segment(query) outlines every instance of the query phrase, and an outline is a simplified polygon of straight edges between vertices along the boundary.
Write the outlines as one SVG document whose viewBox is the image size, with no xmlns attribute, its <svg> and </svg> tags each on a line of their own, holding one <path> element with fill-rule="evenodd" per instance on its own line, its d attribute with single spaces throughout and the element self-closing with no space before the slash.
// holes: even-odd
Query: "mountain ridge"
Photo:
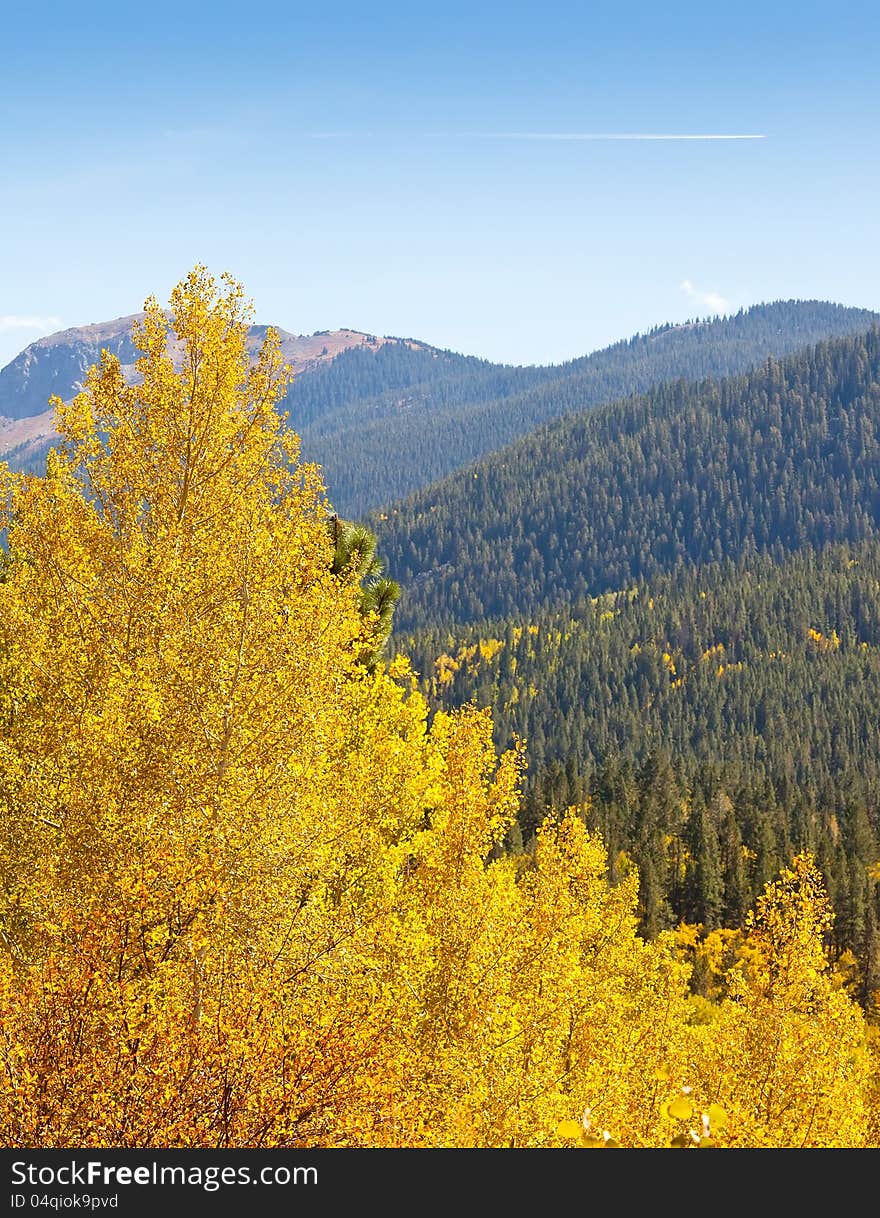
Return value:
<svg viewBox="0 0 880 1218">
<path fill-rule="evenodd" d="M 487 365 L 456 378 L 411 385 L 403 405 L 396 393 L 365 403 L 362 398 L 328 412 L 304 428 L 299 425 L 296 385 L 290 399 L 291 420 L 303 439 L 303 450 L 324 468 L 334 505 L 343 513 L 355 516 L 374 511 L 419 490 L 562 415 L 586 411 L 671 380 L 729 376 L 759 365 L 767 356 L 785 356 L 824 339 L 865 331 L 880 318 L 877 313 L 818 302 L 784 302 L 754 306 L 726 318 L 705 320 L 685 327 L 659 327 L 559 366 L 525 367 Z M 333 364 L 321 373 L 328 381 L 340 365 Z M 312 380 L 307 391 L 316 392 L 320 383 Z"/>
<path fill-rule="evenodd" d="M 679 378 L 717 377 L 747 370 L 769 355 L 784 355 L 825 337 L 862 331 L 879 317 L 873 312 L 817 301 L 781 301 L 753 306 L 730 316 L 663 325 L 559 365 L 504 365 L 440 349 L 411 338 L 380 337 L 348 328 L 295 337 L 281 330 L 282 348 L 298 373 L 282 406 L 301 439 L 304 458 L 321 464 L 334 508 L 349 518 L 359 518 L 460 469 L 547 422 L 573 411 L 588 411 L 630 394 Z M 50 395 L 72 397 L 87 368 L 108 345 L 132 377 L 136 352 L 128 334 L 137 313 L 114 321 L 63 331 L 36 341 L 0 372 L 0 453 L 16 468 L 38 473 L 55 435 L 53 413 L 45 408 Z M 254 326 L 249 340 L 256 345 L 267 327 Z"/>
<path fill-rule="evenodd" d="M 390 573 L 404 588 L 398 615 L 401 630 L 474 621 L 566 605 L 675 567 L 735 556 L 750 545 L 759 550 L 859 540 L 880 530 L 880 328 L 859 337 L 834 339 L 730 379 L 667 383 L 594 411 L 574 413 L 546 424 L 487 457 L 371 517 Z"/>
<path fill-rule="evenodd" d="M 6 447 L 15 442 L 16 431 L 8 425 L 22 420 L 38 418 L 51 430 L 51 411 L 47 408 L 48 398 L 55 395 L 66 401 L 78 391 L 88 368 L 98 360 L 102 349 L 106 349 L 119 358 L 127 379 L 134 379 L 134 363 L 140 354 L 131 337 L 133 328 L 143 319 L 143 311 L 114 319 L 61 330 L 33 341 L 0 370 L 0 418 L 7 422 L 1 441 Z M 386 344 L 399 344 L 428 350 L 427 344 L 345 328 L 315 332 L 311 335 L 296 335 L 279 327 L 273 327 L 279 335 L 282 352 L 296 373 L 311 372 L 325 361 L 334 359 L 345 350 L 362 347 L 376 351 Z M 261 323 L 249 326 L 248 342 L 252 350 L 261 342 L 270 326 Z"/>
</svg>

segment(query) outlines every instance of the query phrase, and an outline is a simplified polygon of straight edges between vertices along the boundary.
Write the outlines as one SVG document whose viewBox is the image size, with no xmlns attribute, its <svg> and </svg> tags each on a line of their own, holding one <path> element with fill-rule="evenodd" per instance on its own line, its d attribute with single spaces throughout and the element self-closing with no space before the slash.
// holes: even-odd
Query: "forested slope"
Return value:
<svg viewBox="0 0 880 1218">
<path fill-rule="evenodd" d="M 770 360 L 749 374 L 720 381 L 676 382 L 593 412 L 582 412 L 547 425 L 471 467 L 374 516 L 391 574 L 405 586 L 398 619 L 402 629 L 534 612 L 541 607 L 561 607 L 682 565 L 709 562 L 752 552 L 782 553 L 805 546 L 873 537 L 880 522 L 880 330 L 823 343 L 783 360 Z"/>
<path fill-rule="evenodd" d="M 797 553 L 781 563 L 756 555 L 668 575 L 569 609 L 457 630 L 433 630 L 400 641 L 423 676 L 423 687 L 435 706 L 448 709 L 472 701 L 492 707 L 498 745 L 508 745 L 514 733 L 526 739 L 531 769 L 523 826 L 526 840 L 548 806 L 560 809 L 591 797 L 593 823 L 603 834 L 613 859 L 622 849 L 634 856 L 642 871 L 643 918 L 651 931 L 681 919 L 737 926 L 763 884 L 797 848 L 816 849 L 838 911 L 837 940 L 879 968 L 875 888 L 867 871 L 880 857 L 880 541 Z"/>
<path fill-rule="evenodd" d="M 734 316 L 680 326 L 664 326 L 559 366 L 503 368 L 478 361 L 449 365 L 453 375 L 445 375 L 447 352 L 430 369 L 429 379 L 411 381 L 402 393 L 400 380 L 370 401 L 360 392 L 361 374 L 370 357 L 366 352 L 350 352 L 294 385 L 290 399 L 291 421 L 303 436 L 305 454 L 324 468 L 332 501 L 343 514 L 357 515 L 416 490 L 523 435 L 540 424 L 574 411 L 586 410 L 675 378 L 721 377 L 750 369 L 769 356 L 782 356 L 828 337 L 864 331 L 877 314 L 816 301 L 787 301 L 755 306 Z M 392 365 L 406 357 L 396 348 L 384 354 L 389 376 L 397 374 Z M 369 369 L 368 382 L 373 388 L 383 365 L 378 359 Z M 347 395 L 338 388 L 343 380 L 350 386 Z"/>
</svg>

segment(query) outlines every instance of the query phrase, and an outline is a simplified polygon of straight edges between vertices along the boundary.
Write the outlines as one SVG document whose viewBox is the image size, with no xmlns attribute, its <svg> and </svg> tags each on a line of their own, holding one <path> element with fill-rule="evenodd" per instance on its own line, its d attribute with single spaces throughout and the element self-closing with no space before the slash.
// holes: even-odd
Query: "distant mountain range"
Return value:
<svg viewBox="0 0 880 1218">
<path fill-rule="evenodd" d="M 285 406 L 302 439 L 304 456 L 322 465 L 332 503 L 343 514 L 354 518 L 419 489 L 561 415 L 591 409 L 665 381 L 725 376 L 754 367 L 770 356 L 783 356 L 822 339 L 865 331 L 878 316 L 870 312 L 816 301 L 789 301 L 757 306 L 728 318 L 660 328 L 558 366 L 506 366 L 436 348 L 412 339 L 381 337 L 347 329 L 297 336 L 281 331 L 284 353 L 298 373 Z M 136 353 L 129 335 L 138 314 L 113 321 L 66 331 L 35 341 L 0 373 L 0 453 L 15 467 L 39 471 L 54 435 L 48 396 L 72 397 L 103 346 L 116 354 L 130 374 Z M 257 325 L 250 332 L 255 346 L 266 330 Z"/>
<path fill-rule="evenodd" d="M 672 380 L 727 376 L 759 365 L 768 356 L 782 357 L 825 338 L 863 332 L 878 318 L 876 313 L 819 302 L 790 301 L 756 306 L 731 317 L 679 326 L 664 326 L 559 366 L 509 368 L 445 353 L 417 354 L 384 347 L 373 360 L 363 349 L 346 352 L 322 368 L 317 376 L 292 387 L 290 415 L 303 440 L 304 452 L 323 466 L 334 505 L 345 514 L 357 516 L 420 489 L 561 415 L 584 411 Z M 379 393 L 375 387 L 384 375 L 390 381 Z"/>
<path fill-rule="evenodd" d="M 0 371 L 0 454 L 8 457 L 17 448 L 18 463 L 38 461 L 55 436 L 52 410 L 48 406 L 49 398 L 56 395 L 66 402 L 80 390 L 88 369 L 100 359 L 101 351 L 105 349 L 120 359 L 126 379 L 135 380 L 134 364 L 139 355 L 131 337 L 132 329 L 144 317 L 141 312 L 110 321 L 66 329 L 33 342 Z M 407 340 L 391 339 L 348 329 L 342 329 L 303 336 L 279 330 L 283 355 L 297 374 L 310 373 L 345 352 L 362 348 L 374 353 L 386 345 L 422 349 L 423 345 Z M 254 350 L 266 335 L 267 325 L 253 325 L 249 332 L 250 345 Z"/>
<path fill-rule="evenodd" d="M 686 565 L 703 564 L 755 552 L 783 552 L 835 542 L 854 542 L 880 535 L 880 328 L 864 335 L 830 340 L 737 377 L 698 382 L 676 381 L 607 406 L 554 421 L 372 518 L 391 575 L 404 586 L 397 619 L 402 629 L 469 622 L 564 607 Z"/>
</svg>

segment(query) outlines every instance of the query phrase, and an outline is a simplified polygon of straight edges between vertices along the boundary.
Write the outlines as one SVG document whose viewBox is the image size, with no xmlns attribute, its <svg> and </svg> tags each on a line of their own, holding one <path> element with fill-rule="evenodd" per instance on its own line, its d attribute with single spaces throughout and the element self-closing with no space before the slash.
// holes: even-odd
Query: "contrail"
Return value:
<svg viewBox="0 0 880 1218">
<path fill-rule="evenodd" d="M 591 141 L 746 141 L 763 140 L 767 138 L 766 134 L 750 133 L 619 133 L 557 132 L 435 132 L 421 132 L 419 138 L 443 139 L 454 139 L 458 138 L 486 140 L 580 142 Z M 356 139 L 373 138 L 374 132 L 319 131 L 307 133 L 307 138 L 317 140 Z"/>
<path fill-rule="evenodd" d="M 676 133 L 594 133 L 572 132 L 488 132 L 486 133 L 469 133 L 475 138 L 492 139 L 554 141 L 720 141 L 743 140 L 762 140 L 766 138 L 766 134 Z"/>
</svg>

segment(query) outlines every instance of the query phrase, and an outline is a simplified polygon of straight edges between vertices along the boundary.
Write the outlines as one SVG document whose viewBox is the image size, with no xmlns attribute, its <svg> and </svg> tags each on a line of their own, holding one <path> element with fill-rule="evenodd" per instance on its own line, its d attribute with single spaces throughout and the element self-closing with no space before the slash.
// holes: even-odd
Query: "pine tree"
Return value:
<svg viewBox="0 0 880 1218">
<path fill-rule="evenodd" d="M 361 614 L 369 624 L 372 641 L 362 652 L 362 661 L 370 672 L 374 670 L 386 648 L 391 634 L 394 610 L 400 595 L 400 587 L 396 582 L 383 576 L 384 566 L 377 553 L 377 538 L 366 526 L 343 521 L 334 512 L 329 518 L 328 527 L 333 548 L 332 571 L 338 575 L 355 575 L 361 587 L 359 606 Z"/>
</svg>

